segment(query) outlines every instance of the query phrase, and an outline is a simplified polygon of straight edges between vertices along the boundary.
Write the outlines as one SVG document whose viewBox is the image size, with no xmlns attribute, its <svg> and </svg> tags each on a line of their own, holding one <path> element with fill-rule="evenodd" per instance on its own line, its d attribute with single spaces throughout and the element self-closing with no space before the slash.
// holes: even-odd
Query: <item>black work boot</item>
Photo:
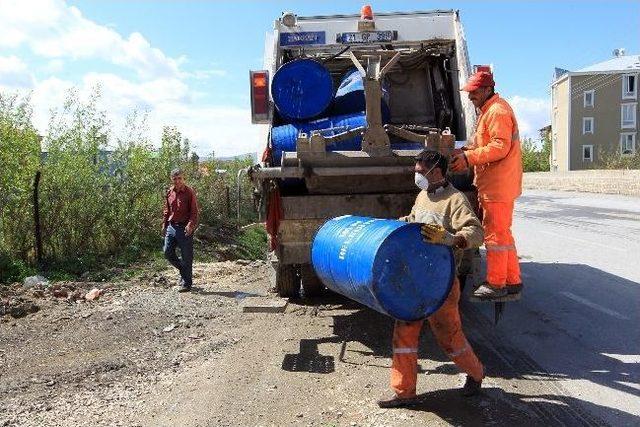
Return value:
<svg viewBox="0 0 640 427">
<path fill-rule="evenodd" d="M 185 280 L 183 279 L 181 279 L 178 288 L 178 292 L 182 293 L 183 292 L 187 292 L 191 291 L 191 286 L 187 286 Z"/>
<path fill-rule="evenodd" d="M 507 295 L 507 290 L 504 286 L 500 288 L 490 284 L 488 282 L 484 282 L 473 292 L 473 296 L 481 299 L 485 299 L 489 300 L 503 297 Z"/>
<path fill-rule="evenodd" d="M 521 293 L 521 292 L 523 288 L 523 284 L 522 283 L 519 283 L 515 284 L 508 284 L 506 285 L 507 293 L 510 295 Z"/>
<path fill-rule="evenodd" d="M 416 396 L 406 398 L 402 398 L 393 393 L 393 395 L 378 400 L 377 403 L 380 408 L 388 408 L 405 407 L 414 405 L 419 402 Z"/>
<path fill-rule="evenodd" d="M 476 395 L 480 392 L 482 380 L 478 381 L 474 380 L 471 376 L 467 375 L 466 381 L 462 389 L 462 395 L 466 397 L 470 397 Z"/>
</svg>

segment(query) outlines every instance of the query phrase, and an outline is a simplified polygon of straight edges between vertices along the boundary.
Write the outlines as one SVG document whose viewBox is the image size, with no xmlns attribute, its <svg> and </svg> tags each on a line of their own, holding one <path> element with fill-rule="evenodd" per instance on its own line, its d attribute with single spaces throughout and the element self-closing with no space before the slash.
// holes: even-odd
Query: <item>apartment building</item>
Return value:
<svg viewBox="0 0 640 427">
<path fill-rule="evenodd" d="M 556 68 L 553 82 L 551 86 L 552 102 L 552 140 L 551 169 L 561 171 L 599 168 L 604 155 L 634 156 L 638 150 L 638 81 L 640 70 L 640 55 L 625 55 L 624 49 L 616 49 L 612 59 L 576 71 L 572 71 Z"/>
</svg>

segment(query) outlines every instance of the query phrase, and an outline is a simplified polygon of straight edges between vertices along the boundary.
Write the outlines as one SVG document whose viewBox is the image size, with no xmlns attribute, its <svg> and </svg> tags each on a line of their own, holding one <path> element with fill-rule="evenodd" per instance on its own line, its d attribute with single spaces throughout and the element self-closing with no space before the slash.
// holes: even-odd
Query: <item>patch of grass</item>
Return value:
<svg viewBox="0 0 640 427">
<path fill-rule="evenodd" d="M 169 265 L 162 252 L 162 243 L 159 238 L 157 245 L 140 246 L 133 244 L 123 249 L 119 254 L 111 256 L 97 256 L 88 254 L 65 260 L 47 260 L 44 269 L 41 273 L 51 281 L 70 281 L 80 279 L 97 282 L 104 281 L 130 280 L 150 271 L 160 271 L 166 269 Z M 194 240 L 194 261 L 199 262 L 213 262 L 226 259 L 264 260 L 268 239 L 263 225 L 257 224 L 239 231 L 234 223 L 228 224 L 219 224 L 214 228 L 215 233 L 209 241 Z M 0 283 L 10 283 L 38 273 L 36 268 L 20 260 L 12 260 L 8 255 L 0 253 Z"/>
<path fill-rule="evenodd" d="M 37 274 L 36 273 L 35 269 L 21 260 L 12 259 L 6 254 L 0 252 L 0 283 L 9 283 L 22 280 L 26 277 Z"/>
<path fill-rule="evenodd" d="M 252 260 L 261 260 L 265 259 L 265 255 L 267 244 L 267 235 L 265 229 L 260 225 L 256 225 L 240 231 L 236 239 L 237 248 L 235 250 L 235 254 L 238 258 Z"/>
</svg>

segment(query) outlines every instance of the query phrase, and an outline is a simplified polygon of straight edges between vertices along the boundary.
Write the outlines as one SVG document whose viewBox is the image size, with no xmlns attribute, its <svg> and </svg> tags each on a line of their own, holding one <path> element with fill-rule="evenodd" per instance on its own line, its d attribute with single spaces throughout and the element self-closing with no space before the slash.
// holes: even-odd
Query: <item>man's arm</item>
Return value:
<svg viewBox="0 0 640 427">
<path fill-rule="evenodd" d="M 163 208 L 163 217 L 162 226 L 163 234 L 168 225 L 169 217 L 170 213 L 168 198 L 167 194 L 165 194 Z"/>
<path fill-rule="evenodd" d="M 190 214 L 188 222 L 185 231 L 187 235 L 191 235 L 197 226 L 198 224 L 199 213 L 199 209 L 195 192 L 192 188 L 190 195 Z"/>
<path fill-rule="evenodd" d="M 484 234 L 482 226 L 479 220 L 473 211 L 468 201 L 462 196 L 457 205 L 453 208 L 453 212 L 451 216 L 451 225 L 453 230 L 455 231 L 454 236 L 464 238 L 465 242 L 465 246 L 457 245 L 465 249 L 478 247 L 483 244 Z"/>
<path fill-rule="evenodd" d="M 416 199 L 416 201 L 413 206 L 410 214 L 409 215 L 398 218 L 399 221 L 408 222 L 408 223 L 415 222 L 415 214 L 416 206 L 418 202 L 418 199 Z M 420 197 L 419 194 L 418 197 Z"/>
<path fill-rule="evenodd" d="M 487 112 L 487 123 L 490 140 L 486 146 L 478 147 L 466 150 L 464 154 L 469 165 L 481 165 L 497 161 L 505 157 L 511 148 L 514 131 L 514 124 L 510 113 L 503 108 L 496 108 L 495 111 Z"/>
</svg>

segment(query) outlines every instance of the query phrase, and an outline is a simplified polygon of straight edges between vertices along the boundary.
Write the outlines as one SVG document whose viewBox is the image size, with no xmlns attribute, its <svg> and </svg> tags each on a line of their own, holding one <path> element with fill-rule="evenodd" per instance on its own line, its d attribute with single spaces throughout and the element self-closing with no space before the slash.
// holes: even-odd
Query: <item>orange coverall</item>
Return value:
<svg viewBox="0 0 640 427">
<path fill-rule="evenodd" d="M 465 148 L 465 155 L 469 165 L 475 166 L 475 184 L 478 189 L 479 202 L 483 210 L 483 225 L 485 233 L 484 241 L 487 253 L 487 282 L 495 287 L 502 287 L 521 283 L 520 271 L 515 243 L 511 230 L 514 202 L 521 193 L 522 181 L 522 165 L 521 150 L 517 122 L 513 111 L 507 102 L 495 94 L 482 107 L 472 144 Z"/>
<path fill-rule="evenodd" d="M 399 219 L 409 222 L 440 224 L 451 233 L 464 237 L 468 247 L 478 247 L 482 242 L 483 236 L 481 224 L 465 196 L 450 184 L 432 193 L 425 191 L 420 192 L 409 216 Z M 460 369 L 477 381 L 483 379 L 483 367 L 463 333 L 458 305 L 460 297 L 460 285 L 456 277 L 450 292 L 443 305 L 428 318 L 429 325 L 439 345 Z M 420 333 L 424 320 L 406 322 L 397 320 L 394 327 L 393 338 L 393 353 L 390 385 L 399 398 L 408 398 L 416 396 L 418 347 Z M 462 249 L 454 249 L 457 269 L 459 266 Z"/>
<path fill-rule="evenodd" d="M 456 277 L 451 291 L 443 306 L 428 318 L 429 325 L 439 345 L 460 369 L 477 381 L 481 381 L 484 375 L 483 367 L 466 338 L 462 330 L 458 305 L 460 297 L 460 286 Z M 408 322 L 396 320 L 393 337 L 393 354 L 391 372 L 391 387 L 399 398 L 410 398 L 416 396 L 418 345 L 423 320 Z"/>
</svg>

